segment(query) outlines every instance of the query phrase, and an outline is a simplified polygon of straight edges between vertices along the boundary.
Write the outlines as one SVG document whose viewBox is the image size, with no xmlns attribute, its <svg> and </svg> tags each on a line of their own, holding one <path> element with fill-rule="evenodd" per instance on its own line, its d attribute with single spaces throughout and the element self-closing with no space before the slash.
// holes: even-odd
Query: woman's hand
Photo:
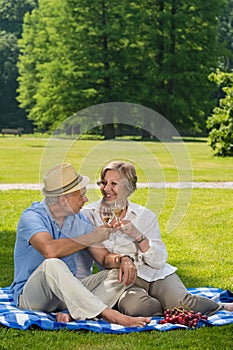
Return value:
<svg viewBox="0 0 233 350">
<path fill-rule="evenodd" d="M 122 220 L 119 225 L 114 225 L 114 228 L 116 228 L 122 232 L 122 233 L 126 234 L 134 240 L 135 240 L 141 237 L 142 235 L 142 233 L 133 225 L 131 221 L 127 220 Z"/>
<path fill-rule="evenodd" d="M 116 225 L 113 226 L 114 228 L 119 230 L 123 233 L 128 235 L 137 245 L 139 249 L 142 253 L 144 253 L 148 251 L 150 247 L 148 238 L 143 234 L 133 225 L 131 221 L 127 220 L 122 220 L 118 226 Z"/>
</svg>

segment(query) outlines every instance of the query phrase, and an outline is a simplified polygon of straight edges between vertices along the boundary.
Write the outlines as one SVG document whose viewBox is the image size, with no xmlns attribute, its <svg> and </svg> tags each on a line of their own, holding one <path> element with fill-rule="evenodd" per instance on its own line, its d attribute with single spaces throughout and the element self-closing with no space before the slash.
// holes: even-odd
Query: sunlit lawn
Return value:
<svg viewBox="0 0 233 350">
<path fill-rule="evenodd" d="M 123 141 L 65 140 L 59 140 L 36 138 L 30 138 L 25 136 L 20 138 L 14 137 L 0 137 L 0 158 L 2 162 L 0 170 L 0 183 L 24 183 L 29 182 L 36 183 L 41 182 L 41 175 L 49 168 L 55 164 L 65 161 L 71 162 L 81 172 L 91 177 L 92 182 L 95 182 L 102 165 L 112 159 L 123 159 L 134 163 L 137 168 L 139 182 L 149 181 L 150 182 L 165 181 L 169 182 L 180 181 L 233 181 L 233 163 L 231 158 L 215 158 L 206 142 L 167 143 L 149 142 Z"/>
<path fill-rule="evenodd" d="M 167 194 L 167 200 L 164 205 L 163 212 L 159 217 L 163 239 L 167 246 L 169 254 L 169 262 L 179 267 L 178 273 L 188 287 L 214 286 L 233 290 L 232 269 L 232 253 L 233 249 L 232 236 L 233 209 L 232 198 L 232 190 L 194 189 L 191 202 L 183 219 L 174 231 L 167 233 L 166 229 L 176 197 L 177 190 L 168 189 Z M 157 331 L 124 335 L 113 335 L 68 331 L 63 330 L 54 332 L 50 331 L 35 330 L 22 331 L 4 328 L 0 328 L 1 349 L 45 349 L 104 349 L 126 349 L 152 349 L 156 348 L 163 349 L 230 349 L 232 344 L 232 336 L 233 326 L 225 326 L 187 331 L 179 330 L 161 333 Z M 1 257 L 0 274 L 0 286 L 8 286 L 13 278 L 13 251 L 16 225 L 21 211 L 33 201 L 42 199 L 39 191 L 1 191 L 0 196 L 0 203 L 3 215 L 0 227 L 0 253 Z M 135 201 L 145 201 L 147 196 L 146 190 L 139 189 Z M 96 196 L 92 190 L 88 190 L 90 200 Z M 154 203 L 158 194 L 159 190 L 154 190 Z M 149 207 L 154 208 L 154 204 L 152 201 Z"/>
<path fill-rule="evenodd" d="M 188 287 L 210 286 L 233 290 L 232 262 L 233 258 L 233 245 L 232 232 L 233 212 L 232 189 L 199 189 L 187 190 L 165 189 L 138 189 L 132 199 L 152 209 L 158 216 L 161 228 L 162 237 L 167 246 L 169 254 L 169 262 L 178 267 L 178 273 Z M 167 332 L 161 332 L 155 331 L 122 335 L 100 334 L 88 332 L 64 331 L 45 331 L 38 329 L 31 329 L 27 331 L 22 331 L 0 327 L 0 349 L 99 349 L 214 349 L 231 349 L 233 325 L 217 327 L 206 327 L 192 331 L 186 330 L 178 330 Z M 38 139 L 0 138 L 0 149 L 2 164 L 0 171 L 0 183 L 38 182 L 41 158 L 46 140 Z M 13 254 L 16 226 L 21 213 L 31 202 L 42 198 L 40 191 L 0 191 L 1 220 L 0 225 L 0 287 L 8 286 L 13 278 Z M 192 161 L 195 181 L 233 181 L 233 165 L 232 159 L 214 159 L 206 143 L 185 143 Z M 148 142 L 139 146 L 136 159 L 130 146 L 126 149 L 124 159 L 133 160 L 138 166 L 140 174 L 139 181 L 144 181 L 146 172 L 152 179 L 154 170 L 148 159 L 155 154 L 161 164 L 167 164 L 163 170 L 167 181 L 176 181 L 176 170 L 161 144 Z M 85 168 L 85 161 L 89 173 L 96 172 L 96 166 L 98 159 L 109 158 L 115 154 L 112 148 L 107 154 L 105 145 L 101 145 L 96 141 L 80 141 L 80 145 L 74 145 L 70 150 L 68 158 L 74 165 Z M 98 193 L 94 190 L 88 190 L 89 201 L 98 198 Z M 145 160 L 145 168 L 141 159 L 144 155 Z M 148 154 L 144 147 L 151 148 Z M 181 206 L 176 206 L 176 201 L 180 202 Z M 88 152 L 92 153 L 88 159 Z"/>
</svg>

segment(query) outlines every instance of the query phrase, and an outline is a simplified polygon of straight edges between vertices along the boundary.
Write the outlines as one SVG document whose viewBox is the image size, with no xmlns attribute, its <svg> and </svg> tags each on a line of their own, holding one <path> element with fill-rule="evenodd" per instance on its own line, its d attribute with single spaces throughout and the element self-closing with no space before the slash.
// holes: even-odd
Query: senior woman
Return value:
<svg viewBox="0 0 233 350">
<path fill-rule="evenodd" d="M 197 296 L 190 294 L 176 273 L 177 268 L 167 263 L 168 256 L 165 245 L 161 239 L 159 225 L 155 214 L 150 210 L 140 205 L 131 202 L 128 198 L 136 189 L 137 178 L 135 168 L 132 164 L 120 161 L 114 161 L 103 167 L 100 178 L 98 183 L 102 194 L 102 199 L 83 207 L 83 211 L 93 224 L 98 226 L 102 223 L 100 213 L 102 207 L 108 205 L 109 207 L 120 200 L 124 202 L 124 207 L 122 211 L 118 223 L 115 217 L 109 224 L 115 228 L 115 232 L 107 240 L 103 242 L 105 247 L 111 252 L 116 254 L 115 259 L 119 259 L 119 254 L 131 263 L 131 259 L 137 268 L 137 278 L 135 284 L 125 291 L 119 299 L 117 307 L 122 313 L 133 316 L 148 316 L 161 315 L 165 309 L 174 307 L 182 304 L 196 312 L 200 311 L 202 314 L 211 315 L 223 308 L 233 312 L 233 304 L 219 304 L 207 298 Z M 86 270 L 91 267 L 86 265 Z"/>
</svg>

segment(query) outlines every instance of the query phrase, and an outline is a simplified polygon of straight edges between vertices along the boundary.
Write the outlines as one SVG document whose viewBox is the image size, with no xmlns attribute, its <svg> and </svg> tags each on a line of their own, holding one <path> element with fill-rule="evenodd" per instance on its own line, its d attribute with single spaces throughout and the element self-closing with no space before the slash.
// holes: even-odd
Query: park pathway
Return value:
<svg viewBox="0 0 233 350">
<path fill-rule="evenodd" d="M 172 188 L 176 189 L 193 188 L 202 188 L 225 189 L 233 189 L 233 182 L 151 182 L 147 183 L 138 183 L 137 186 L 139 188 L 159 188 L 157 189 L 164 188 Z M 19 184 L 0 184 L 0 190 L 41 190 L 42 186 L 41 184 L 23 183 Z M 90 184 L 86 187 L 89 188 L 98 188 L 98 186 L 94 184 Z"/>
</svg>

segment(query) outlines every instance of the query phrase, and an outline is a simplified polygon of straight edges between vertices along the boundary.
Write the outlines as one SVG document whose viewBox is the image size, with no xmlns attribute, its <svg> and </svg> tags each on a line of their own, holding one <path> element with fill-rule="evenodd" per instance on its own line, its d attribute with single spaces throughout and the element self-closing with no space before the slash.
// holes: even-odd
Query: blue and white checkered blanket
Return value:
<svg viewBox="0 0 233 350">
<path fill-rule="evenodd" d="M 126 327 L 115 324 L 111 324 L 101 319 L 97 321 L 90 320 L 80 321 L 75 321 L 67 323 L 60 323 L 55 321 L 55 314 L 51 314 L 40 312 L 19 309 L 14 305 L 12 295 L 10 294 L 9 287 L 4 288 L 0 288 L 0 324 L 4 326 L 17 329 L 26 330 L 33 325 L 45 330 L 56 330 L 64 328 L 71 330 L 85 330 L 100 333 L 113 333 L 118 334 L 135 332 L 150 331 L 155 330 L 164 331 L 182 328 L 188 328 L 185 326 L 177 324 L 158 324 L 162 317 L 153 317 L 150 323 L 144 327 Z M 233 293 L 227 290 L 223 291 L 222 289 L 205 287 L 206 288 L 192 288 L 188 290 L 193 294 L 204 296 L 222 302 L 233 302 Z M 233 323 L 233 312 L 221 311 L 210 317 L 209 317 L 207 321 L 199 321 L 198 327 L 205 326 L 219 326 Z"/>
</svg>

